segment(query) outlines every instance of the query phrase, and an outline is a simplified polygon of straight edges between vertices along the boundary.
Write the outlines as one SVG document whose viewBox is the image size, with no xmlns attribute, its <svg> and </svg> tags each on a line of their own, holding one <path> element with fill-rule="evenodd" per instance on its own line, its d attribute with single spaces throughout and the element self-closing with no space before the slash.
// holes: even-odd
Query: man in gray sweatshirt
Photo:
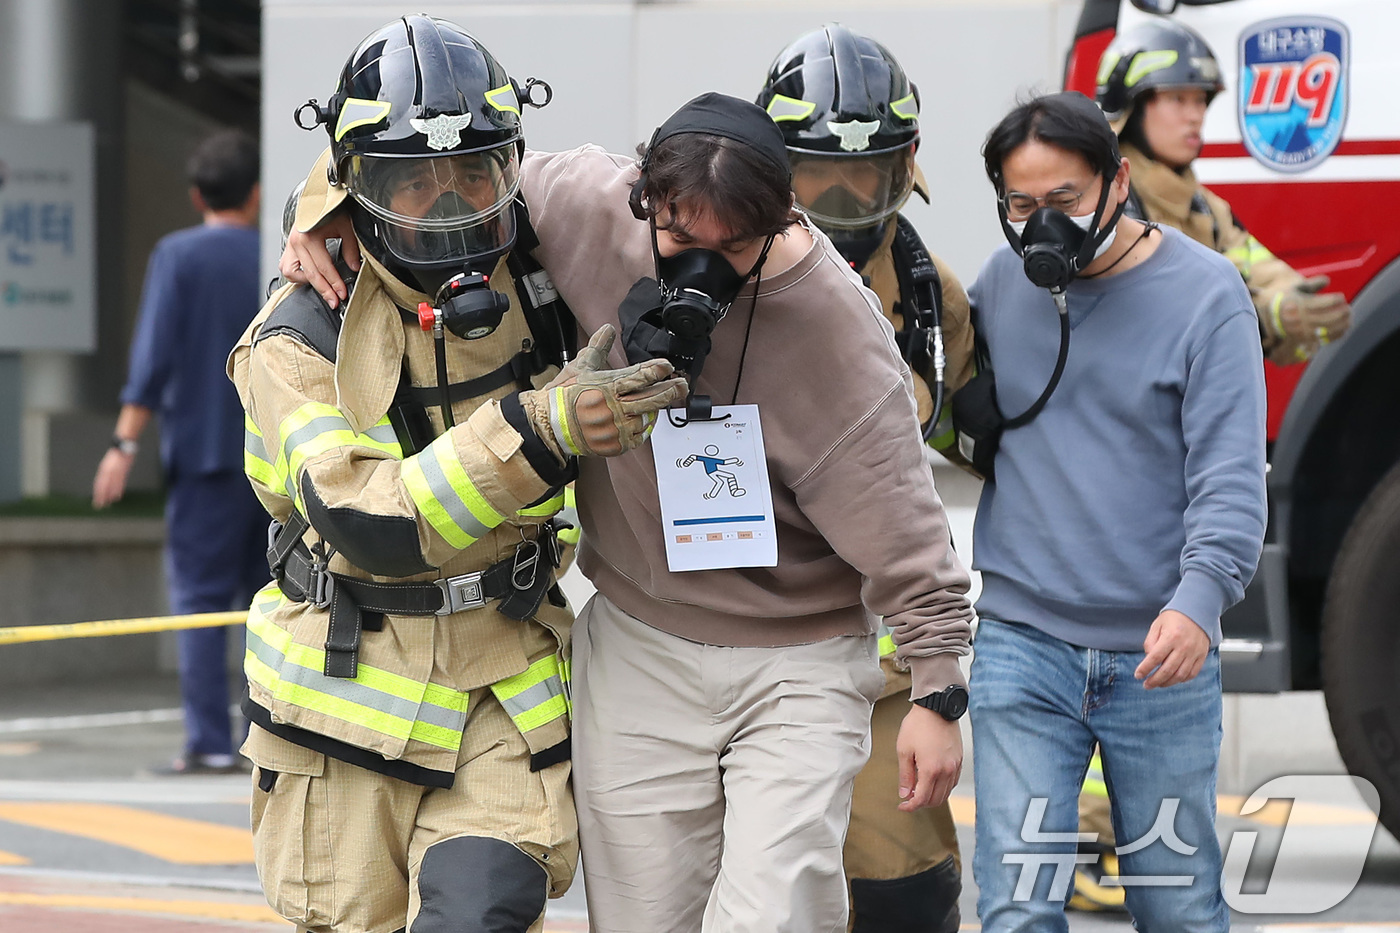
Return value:
<svg viewBox="0 0 1400 933">
<path fill-rule="evenodd" d="M 1077 797 L 1095 742 L 1101 747 L 1129 907 L 1139 930 L 1227 930 L 1230 918 L 1220 892 L 1221 855 L 1214 829 L 1215 787 L 1221 729 L 1220 615 L 1240 598 L 1256 566 L 1265 526 L 1263 377 L 1254 309 L 1238 273 L 1224 258 L 1172 229 L 1159 229 L 1122 216 L 1130 170 L 1102 113 L 1084 96 L 1065 92 L 1019 105 L 991 131 L 983 152 L 1010 244 L 988 258 L 970 292 L 1001 415 L 1017 417 L 1041 397 L 1056 367 L 1060 327 L 1051 293 L 1028 280 L 1033 266 L 1052 252 L 1063 260 L 1070 339 L 1062 377 L 1037 417 L 1003 432 L 975 522 L 974 565 L 984 576 L 970 689 L 976 766 L 977 842 L 974 864 L 983 930 L 1066 930 L 1063 906 L 1077 851 Z"/>
</svg>

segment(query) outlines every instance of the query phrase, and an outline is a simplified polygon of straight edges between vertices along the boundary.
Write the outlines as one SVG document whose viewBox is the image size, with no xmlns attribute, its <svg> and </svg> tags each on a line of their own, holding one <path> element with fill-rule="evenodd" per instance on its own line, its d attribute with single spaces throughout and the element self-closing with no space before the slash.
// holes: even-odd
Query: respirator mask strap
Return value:
<svg viewBox="0 0 1400 933">
<path fill-rule="evenodd" d="M 1099 228 L 1115 181 L 1122 168 L 1122 163 L 1120 159 L 1113 174 L 1102 176 L 1101 193 L 1093 217 L 1090 229 L 1086 235 L 1074 262 L 1073 271 L 1075 275 L 1094 261 L 1099 248 L 1113 233 L 1126 208 L 1126 200 L 1118 204 L 1109 222 Z"/>
</svg>

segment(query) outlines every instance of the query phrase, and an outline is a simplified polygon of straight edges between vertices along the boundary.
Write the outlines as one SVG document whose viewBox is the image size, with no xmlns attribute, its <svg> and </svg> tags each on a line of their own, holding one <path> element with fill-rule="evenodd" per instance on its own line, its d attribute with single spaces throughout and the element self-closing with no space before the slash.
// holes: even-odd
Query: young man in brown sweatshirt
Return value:
<svg viewBox="0 0 1400 933">
<path fill-rule="evenodd" d="M 883 686 L 874 631 L 882 615 L 913 674 L 912 706 L 900 735 L 901 788 L 890 787 L 890 805 L 910 809 L 943 802 L 959 776 L 962 754 L 958 725 L 931 710 L 964 689 L 957 658 L 966 652 L 971 623 L 967 574 L 951 550 L 945 516 L 922 456 L 911 378 L 878 303 L 823 234 L 791 208 L 789 166 L 780 131 L 760 108 L 735 98 L 704 94 L 678 111 L 653 137 L 642 182 L 636 161 L 589 146 L 563 153 L 526 153 L 521 188 L 541 244 L 537 254 L 586 333 L 619 321 L 619 307 L 640 289 L 667 288 L 666 260 L 689 248 L 720 254 L 744 284 L 731 299 L 691 390 L 723 403 L 759 406 L 778 543 L 776 567 L 671 572 L 667 565 L 655 461 L 646 449 L 583 468 L 579 477 L 580 566 L 599 590 L 574 627 L 575 788 L 588 875 L 590 922 L 597 931 L 844 931 L 847 902 L 840 858 L 853 780 L 867 756 L 870 708 Z M 294 234 L 282 264 L 333 296 L 334 280 L 318 277 L 322 227 L 312 235 Z M 611 361 L 626 366 L 621 345 Z"/>
</svg>

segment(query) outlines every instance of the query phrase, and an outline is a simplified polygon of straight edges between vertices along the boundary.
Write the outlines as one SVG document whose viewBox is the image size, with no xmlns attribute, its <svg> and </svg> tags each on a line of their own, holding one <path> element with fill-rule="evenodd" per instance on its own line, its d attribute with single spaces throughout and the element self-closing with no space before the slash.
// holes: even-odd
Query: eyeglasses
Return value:
<svg viewBox="0 0 1400 933">
<path fill-rule="evenodd" d="M 1000 199 L 1009 217 L 1016 220 L 1027 218 L 1040 206 L 1048 207 L 1066 214 L 1073 214 L 1082 199 L 1084 192 L 1068 188 L 1054 189 L 1043 197 L 1035 197 L 1019 192 L 1008 192 Z"/>
</svg>

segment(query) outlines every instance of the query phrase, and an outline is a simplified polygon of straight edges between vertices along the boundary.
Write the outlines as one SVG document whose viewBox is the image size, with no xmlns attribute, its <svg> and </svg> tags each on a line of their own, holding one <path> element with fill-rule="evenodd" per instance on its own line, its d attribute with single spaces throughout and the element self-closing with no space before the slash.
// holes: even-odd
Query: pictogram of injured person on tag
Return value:
<svg viewBox="0 0 1400 933">
<path fill-rule="evenodd" d="M 727 487 L 731 497 L 743 497 L 747 491 L 738 485 L 737 478 L 730 472 L 719 468 L 726 466 L 743 466 L 743 461 L 736 457 L 726 458 L 719 458 L 720 448 L 712 444 L 704 447 L 704 454 L 691 454 L 684 458 L 677 460 L 677 467 L 686 468 L 698 462 L 702 464 L 707 475 L 713 479 L 713 485 L 710 491 L 703 494 L 704 499 L 714 499 Z"/>
</svg>

